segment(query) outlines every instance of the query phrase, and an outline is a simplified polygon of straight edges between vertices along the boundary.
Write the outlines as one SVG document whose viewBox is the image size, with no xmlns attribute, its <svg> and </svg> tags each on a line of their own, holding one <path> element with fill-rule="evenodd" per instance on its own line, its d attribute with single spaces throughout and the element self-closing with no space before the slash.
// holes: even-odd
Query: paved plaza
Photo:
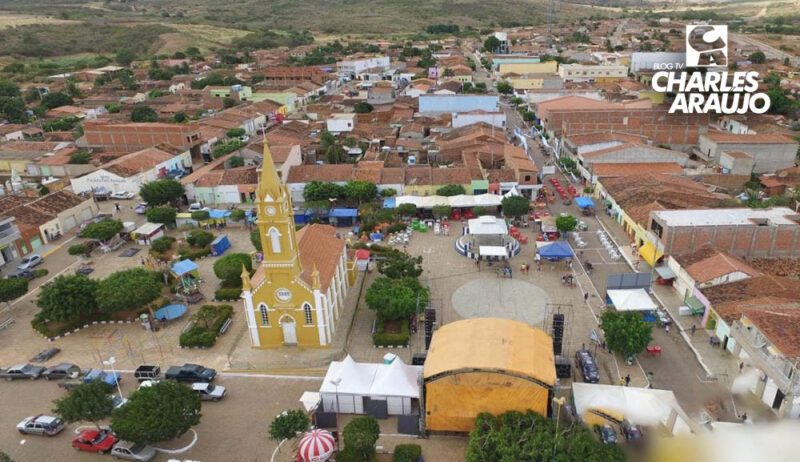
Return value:
<svg viewBox="0 0 800 462">
<path fill-rule="evenodd" d="M 463 318 L 490 317 L 497 317 L 521 321 L 533 326 L 544 326 L 549 298 L 544 290 L 532 283 L 518 279 L 510 279 L 497 277 L 493 279 L 482 278 L 468 282 L 455 290 L 452 296 L 451 303 L 455 312 Z"/>
</svg>

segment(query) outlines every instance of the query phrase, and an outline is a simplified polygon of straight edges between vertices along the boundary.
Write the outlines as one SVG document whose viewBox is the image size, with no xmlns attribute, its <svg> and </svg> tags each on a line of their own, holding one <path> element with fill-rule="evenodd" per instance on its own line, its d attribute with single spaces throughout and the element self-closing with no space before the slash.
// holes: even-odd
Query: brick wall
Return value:
<svg viewBox="0 0 800 462">
<path fill-rule="evenodd" d="M 636 109 L 626 108 L 619 109 L 552 110 L 548 115 L 548 125 L 551 130 L 556 130 L 560 127 L 561 134 L 565 136 L 571 136 L 604 131 L 614 131 L 634 134 L 647 137 L 657 144 L 693 145 L 697 143 L 700 134 L 706 131 L 709 116 L 701 114 L 669 114 L 662 108 L 642 109 Z"/>
<path fill-rule="evenodd" d="M 678 255 L 695 251 L 704 245 L 709 244 L 719 249 L 740 257 L 800 257 L 800 226 L 792 225 L 766 226 L 746 225 L 737 226 L 708 226 L 678 227 L 674 228 L 664 227 L 661 240 L 664 245 L 666 255 Z"/>
</svg>

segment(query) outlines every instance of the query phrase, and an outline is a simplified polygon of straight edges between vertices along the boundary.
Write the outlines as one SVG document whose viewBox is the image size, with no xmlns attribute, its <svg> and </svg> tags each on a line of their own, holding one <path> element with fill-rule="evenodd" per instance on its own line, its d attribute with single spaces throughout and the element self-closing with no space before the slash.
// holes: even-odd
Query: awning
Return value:
<svg viewBox="0 0 800 462">
<path fill-rule="evenodd" d="M 612 303 L 617 311 L 645 311 L 657 309 L 657 305 L 653 301 L 649 294 L 643 289 L 630 289 L 628 290 L 608 290 L 607 293 Z"/>
<path fill-rule="evenodd" d="M 655 266 L 656 261 L 662 256 L 663 256 L 663 252 L 657 250 L 653 244 L 647 241 L 639 250 L 640 256 L 651 266 Z"/>
<path fill-rule="evenodd" d="M 389 197 L 384 199 L 383 204 L 383 208 L 390 209 L 396 208 L 396 206 L 397 206 L 395 197 Z"/>
<path fill-rule="evenodd" d="M 198 269 L 198 265 L 194 262 L 190 260 L 183 260 L 177 263 L 172 266 L 171 270 L 175 275 L 180 277 L 185 274 L 189 273 Z"/>
<path fill-rule="evenodd" d="M 672 279 L 676 277 L 674 273 L 669 267 L 665 266 L 659 266 L 655 268 L 655 270 L 662 279 Z"/>
<path fill-rule="evenodd" d="M 507 257 L 508 255 L 505 247 L 499 246 L 479 246 L 479 254 L 482 256 L 496 256 Z"/>
<path fill-rule="evenodd" d="M 209 211 L 209 218 L 212 219 L 222 219 L 227 217 L 231 215 L 231 211 L 229 210 L 228 210 L 213 209 Z"/>
<path fill-rule="evenodd" d="M 572 258 L 574 257 L 574 253 L 567 242 L 559 240 L 560 241 L 555 241 L 548 245 L 538 248 L 538 252 L 541 257 L 550 260 L 560 260 Z"/>
<path fill-rule="evenodd" d="M 504 235 L 508 233 L 508 228 L 504 219 L 499 219 L 496 217 L 488 215 L 468 220 L 469 235 Z"/>
<path fill-rule="evenodd" d="M 336 209 L 331 209 L 328 216 L 331 218 L 356 218 L 358 215 L 358 209 L 340 208 L 334 208 Z"/>
<path fill-rule="evenodd" d="M 696 297 L 693 296 L 688 298 L 684 302 L 691 310 L 693 315 L 704 314 L 706 306 Z"/>
</svg>

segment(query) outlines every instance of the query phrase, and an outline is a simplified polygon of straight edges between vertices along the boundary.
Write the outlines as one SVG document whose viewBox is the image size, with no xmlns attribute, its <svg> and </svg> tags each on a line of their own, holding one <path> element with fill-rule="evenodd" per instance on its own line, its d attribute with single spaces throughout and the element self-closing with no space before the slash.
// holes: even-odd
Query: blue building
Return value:
<svg viewBox="0 0 800 462">
<path fill-rule="evenodd" d="M 496 112 L 500 110 L 499 103 L 499 96 L 495 95 L 421 95 L 419 98 L 419 113 L 440 113 L 467 112 L 476 110 L 480 110 L 488 112 Z"/>
</svg>

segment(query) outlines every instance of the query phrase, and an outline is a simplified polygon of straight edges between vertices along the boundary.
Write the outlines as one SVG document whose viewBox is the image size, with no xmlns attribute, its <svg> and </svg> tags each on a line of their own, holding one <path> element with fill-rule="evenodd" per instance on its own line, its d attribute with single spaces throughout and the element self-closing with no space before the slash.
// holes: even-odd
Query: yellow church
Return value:
<svg viewBox="0 0 800 462">
<path fill-rule="evenodd" d="M 355 276 L 354 267 L 349 260 L 345 241 L 338 237 L 335 227 L 319 224 L 310 224 L 296 231 L 293 209 L 289 192 L 277 175 L 270 150 L 265 139 L 262 165 L 256 199 L 257 215 L 256 223 L 262 243 L 263 261 L 252 276 L 243 270 L 243 298 L 249 335 L 253 348 L 266 348 L 282 346 L 323 347 L 330 344 L 343 308 L 345 295 Z"/>
</svg>

